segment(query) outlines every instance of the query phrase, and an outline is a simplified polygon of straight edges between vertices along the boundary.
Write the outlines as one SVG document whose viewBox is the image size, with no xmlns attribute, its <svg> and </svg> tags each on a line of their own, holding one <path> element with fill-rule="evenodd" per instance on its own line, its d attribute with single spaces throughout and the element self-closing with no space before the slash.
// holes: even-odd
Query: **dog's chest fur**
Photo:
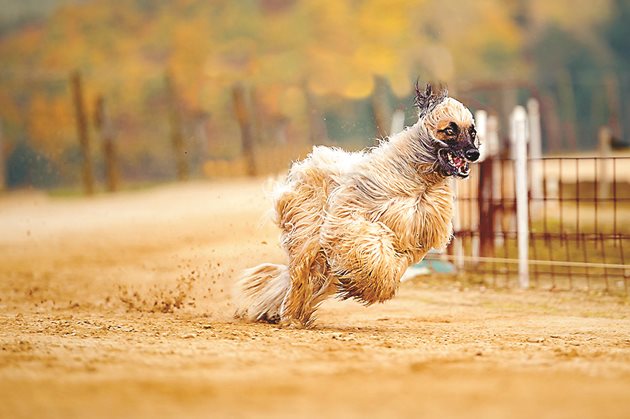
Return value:
<svg viewBox="0 0 630 419">
<path fill-rule="evenodd" d="M 452 235 L 453 193 L 447 182 L 445 181 L 440 183 L 423 188 L 416 195 L 393 197 L 380 206 L 385 209 L 377 219 L 391 229 L 397 238 L 399 251 L 404 252 L 410 252 L 414 255 L 413 259 L 417 259 L 433 248 L 442 248 L 447 244 Z"/>
<path fill-rule="evenodd" d="M 370 178 L 360 178 L 338 186 L 330 196 L 328 214 L 334 217 L 348 218 L 357 217 L 385 225 L 393 233 L 396 251 L 408 255 L 411 263 L 418 262 L 431 248 L 443 248 L 450 240 L 452 233 L 452 223 L 454 200 L 454 195 L 447 179 L 439 178 L 426 184 L 407 181 L 403 188 L 381 188 Z"/>
</svg>

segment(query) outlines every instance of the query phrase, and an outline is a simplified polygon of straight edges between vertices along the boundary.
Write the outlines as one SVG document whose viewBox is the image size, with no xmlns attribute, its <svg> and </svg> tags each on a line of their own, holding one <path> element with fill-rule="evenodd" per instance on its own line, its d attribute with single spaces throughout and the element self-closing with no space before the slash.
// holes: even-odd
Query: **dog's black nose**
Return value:
<svg viewBox="0 0 630 419">
<path fill-rule="evenodd" d="M 473 148 L 465 151 L 465 153 L 464 153 L 467 160 L 471 161 L 475 161 L 479 158 L 480 154 L 478 150 Z"/>
</svg>

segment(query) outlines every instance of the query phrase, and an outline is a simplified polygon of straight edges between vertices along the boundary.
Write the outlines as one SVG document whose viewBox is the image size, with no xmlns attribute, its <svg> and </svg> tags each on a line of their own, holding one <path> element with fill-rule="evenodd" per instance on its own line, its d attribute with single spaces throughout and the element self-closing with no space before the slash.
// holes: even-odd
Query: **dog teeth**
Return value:
<svg viewBox="0 0 630 419">
<path fill-rule="evenodd" d="M 469 167 L 468 161 L 458 156 L 457 156 L 450 152 L 446 153 L 447 160 L 459 173 L 463 175 L 468 173 Z"/>
</svg>

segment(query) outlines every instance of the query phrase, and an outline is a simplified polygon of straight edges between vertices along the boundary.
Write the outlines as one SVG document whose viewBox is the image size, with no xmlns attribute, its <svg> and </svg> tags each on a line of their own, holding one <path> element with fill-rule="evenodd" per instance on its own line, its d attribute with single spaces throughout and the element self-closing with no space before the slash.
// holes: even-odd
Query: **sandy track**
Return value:
<svg viewBox="0 0 630 419">
<path fill-rule="evenodd" d="M 260 181 L 237 181 L 222 183 L 198 183 L 90 199 L 48 199 L 38 194 L 0 196 L 0 417 L 248 417 L 252 416 L 431 417 L 577 417 L 630 418 L 630 307 L 627 299 L 579 293 L 492 291 L 457 282 L 422 278 L 403 285 L 396 300 L 366 309 L 355 303 L 331 301 L 323 306 L 314 330 L 287 330 L 268 325 L 242 323 L 231 320 L 230 284 L 239 270 L 263 261 L 282 261 L 275 228 L 263 218 L 267 208 Z"/>
</svg>

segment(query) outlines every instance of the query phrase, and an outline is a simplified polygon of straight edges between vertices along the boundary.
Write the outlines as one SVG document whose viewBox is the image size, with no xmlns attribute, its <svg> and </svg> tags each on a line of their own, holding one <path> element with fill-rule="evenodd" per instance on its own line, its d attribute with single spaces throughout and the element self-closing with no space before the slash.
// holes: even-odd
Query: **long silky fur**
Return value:
<svg viewBox="0 0 630 419">
<path fill-rule="evenodd" d="M 414 125 L 382 142 L 377 148 L 353 153 L 330 147 L 315 147 L 308 157 L 292 166 L 285 180 L 277 184 L 273 193 L 275 221 L 281 230 L 281 244 L 288 256 L 288 265 L 263 264 L 244 272 L 238 284 L 237 294 L 240 298 L 238 316 L 255 321 L 269 321 L 302 327 L 311 325 L 314 312 L 322 301 L 335 293 L 341 298 L 353 298 L 367 305 L 392 298 L 398 289 L 400 278 L 408 266 L 421 260 L 431 248 L 444 248 L 451 238 L 454 196 L 449 179 L 436 170 L 437 152 L 446 145 L 434 137 L 438 122 L 447 118 L 465 124 L 473 124 L 472 114 L 461 103 L 441 92 L 434 93 L 428 85 L 425 90 L 418 90 L 416 102 L 419 107 L 419 119 Z"/>
</svg>

